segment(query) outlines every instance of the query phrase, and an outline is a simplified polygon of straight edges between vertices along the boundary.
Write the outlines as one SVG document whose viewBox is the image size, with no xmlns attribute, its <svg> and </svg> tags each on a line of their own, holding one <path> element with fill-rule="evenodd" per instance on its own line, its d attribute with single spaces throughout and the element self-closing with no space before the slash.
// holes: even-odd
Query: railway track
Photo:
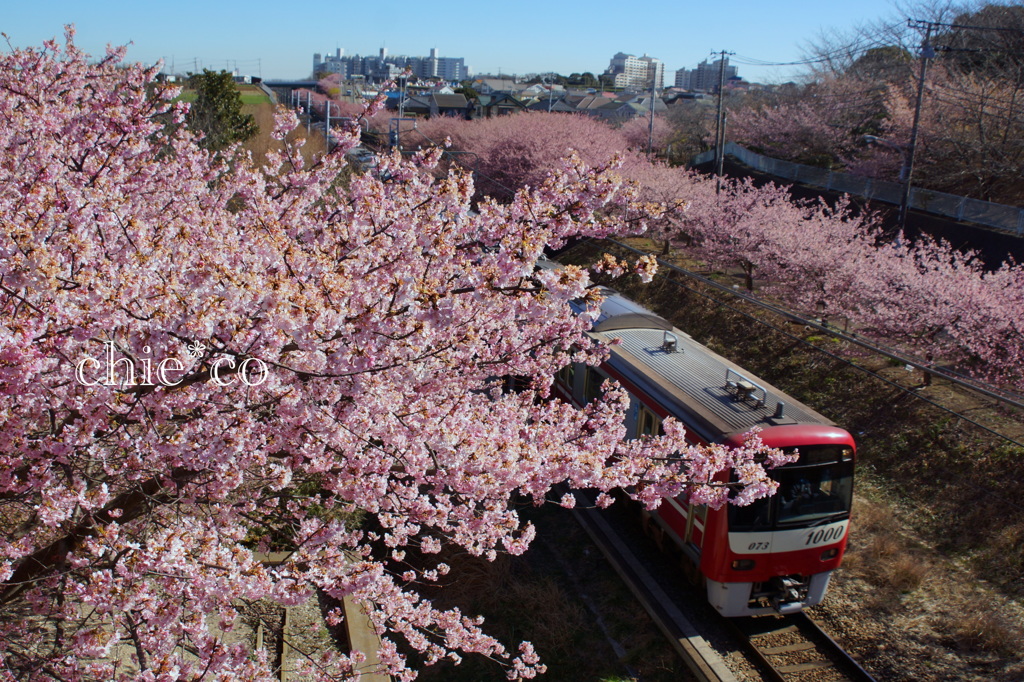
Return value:
<svg viewBox="0 0 1024 682">
<path fill-rule="evenodd" d="M 874 678 L 806 615 L 802 613 L 786 616 L 731 619 L 722 618 L 768 679 L 780 682 L 874 682 Z M 593 506 L 593 501 L 583 493 L 577 491 L 576 518 L 630 589 L 680 657 L 684 660 L 695 678 L 702 682 L 734 682 L 737 678 L 728 668 L 721 657 L 707 642 L 692 623 L 685 617 L 616 532 Z"/>
<path fill-rule="evenodd" d="M 807 680 L 826 682 L 845 680 L 852 682 L 874 682 L 874 678 L 851 657 L 806 614 L 799 613 L 786 616 L 728 619 L 730 625 L 740 638 L 771 680 L 779 682 L 800 682 Z"/>
<path fill-rule="evenodd" d="M 575 517 L 631 591 L 699 682 L 736 682 L 736 678 L 718 654 L 700 634 L 694 625 L 684 616 L 619 536 L 593 506 L 593 501 L 582 492 L 574 491 L 577 501 Z"/>
<path fill-rule="evenodd" d="M 318 609 L 307 609 L 285 606 L 265 612 L 258 618 L 253 635 L 256 649 L 264 649 L 279 682 L 297 682 L 302 679 L 298 672 L 300 660 L 317 654 L 306 651 L 309 642 L 303 642 L 303 633 L 314 631 L 324 626 Z M 392 677 L 375 671 L 379 664 L 377 651 L 380 644 L 380 638 L 376 633 L 365 611 L 350 598 L 346 597 L 340 604 L 343 615 L 344 632 L 342 636 L 345 642 L 336 642 L 346 651 L 357 650 L 362 651 L 366 658 L 362 667 L 361 681 L 366 682 L 392 682 Z M 286 562 L 290 556 L 290 552 L 278 552 L 269 554 L 255 553 L 256 558 L 269 567 Z"/>
</svg>

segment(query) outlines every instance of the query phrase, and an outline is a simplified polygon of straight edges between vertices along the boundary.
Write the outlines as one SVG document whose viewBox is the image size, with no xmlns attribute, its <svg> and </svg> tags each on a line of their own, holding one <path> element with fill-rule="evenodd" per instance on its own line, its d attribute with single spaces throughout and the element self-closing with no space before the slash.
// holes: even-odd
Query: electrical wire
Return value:
<svg viewBox="0 0 1024 682">
<path fill-rule="evenodd" d="M 754 297 L 737 292 L 724 285 L 664 261 L 658 258 L 659 265 L 672 272 L 714 288 L 774 314 L 793 320 L 844 341 L 851 342 L 877 354 L 934 374 L 970 390 L 982 393 L 988 397 L 1019 407 L 1024 407 L 1018 400 L 1001 396 L 955 375 L 911 360 L 905 355 L 842 332 L 828 325 L 821 324 Z M 1024 443 L 1000 433 L 909 389 L 849 360 L 808 342 L 769 322 L 761 319 L 705 292 L 701 292 L 677 280 L 658 273 L 657 277 L 705 297 L 717 304 L 738 313 L 794 340 L 798 340 L 816 351 L 829 356 L 936 407 L 943 410 L 1015 445 L 1024 448 Z M 644 252 L 609 238 L 610 243 L 639 255 L 649 255 Z M 596 245 L 593 239 L 585 240 Z"/>
<path fill-rule="evenodd" d="M 735 61 L 741 65 L 754 66 L 806 66 L 826 63 L 841 57 L 852 58 L 862 52 L 872 48 L 891 46 L 892 43 L 875 36 L 863 36 L 850 44 L 841 46 L 817 56 L 800 60 L 788 61 L 781 61 L 767 60 L 740 55 L 736 55 Z M 903 24 L 884 25 L 881 30 L 892 30 Z"/>
</svg>

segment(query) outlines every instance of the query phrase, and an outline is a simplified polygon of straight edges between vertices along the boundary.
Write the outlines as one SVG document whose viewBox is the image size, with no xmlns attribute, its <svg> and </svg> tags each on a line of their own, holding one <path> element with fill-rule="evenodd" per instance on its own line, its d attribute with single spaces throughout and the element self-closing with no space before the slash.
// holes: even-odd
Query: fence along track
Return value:
<svg viewBox="0 0 1024 682">
<path fill-rule="evenodd" d="M 804 165 L 760 155 L 732 142 L 727 142 L 724 147 L 725 154 L 733 156 L 742 163 L 762 173 L 831 191 L 853 195 L 898 206 L 902 200 L 903 184 L 891 182 Z M 915 186 L 911 188 L 910 203 L 911 209 L 956 220 L 969 222 L 995 229 L 1007 234 L 1024 238 L 1024 209 L 1017 207 L 948 194 Z M 716 152 L 710 149 L 689 161 L 691 166 L 711 162 Z"/>
</svg>

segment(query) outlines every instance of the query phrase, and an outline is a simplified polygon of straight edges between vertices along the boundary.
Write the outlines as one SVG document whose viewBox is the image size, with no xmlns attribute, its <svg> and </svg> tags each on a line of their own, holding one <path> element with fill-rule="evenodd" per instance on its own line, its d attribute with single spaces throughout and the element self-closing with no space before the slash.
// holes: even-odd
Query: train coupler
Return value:
<svg viewBox="0 0 1024 682">
<path fill-rule="evenodd" d="M 805 580 L 789 576 L 778 576 L 771 580 L 772 593 L 770 599 L 773 608 L 780 614 L 785 614 L 801 610 L 806 599 L 808 585 Z"/>
</svg>

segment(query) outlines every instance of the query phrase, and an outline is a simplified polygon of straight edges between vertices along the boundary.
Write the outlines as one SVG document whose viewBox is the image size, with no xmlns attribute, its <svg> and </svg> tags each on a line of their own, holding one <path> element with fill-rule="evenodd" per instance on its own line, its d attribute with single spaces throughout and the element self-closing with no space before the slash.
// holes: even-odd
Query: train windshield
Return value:
<svg viewBox="0 0 1024 682">
<path fill-rule="evenodd" d="M 745 507 L 729 506 L 730 529 L 736 531 L 768 530 L 810 526 L 844 518 L 849 514 L 852 502 L 854 464 L 851 450 L 847 447 L 828 446 L 801 446 L 799 461 L 771 471 L 772 478 L 780 483 L 775 496 L 757 501 Z"/>
</svg>

